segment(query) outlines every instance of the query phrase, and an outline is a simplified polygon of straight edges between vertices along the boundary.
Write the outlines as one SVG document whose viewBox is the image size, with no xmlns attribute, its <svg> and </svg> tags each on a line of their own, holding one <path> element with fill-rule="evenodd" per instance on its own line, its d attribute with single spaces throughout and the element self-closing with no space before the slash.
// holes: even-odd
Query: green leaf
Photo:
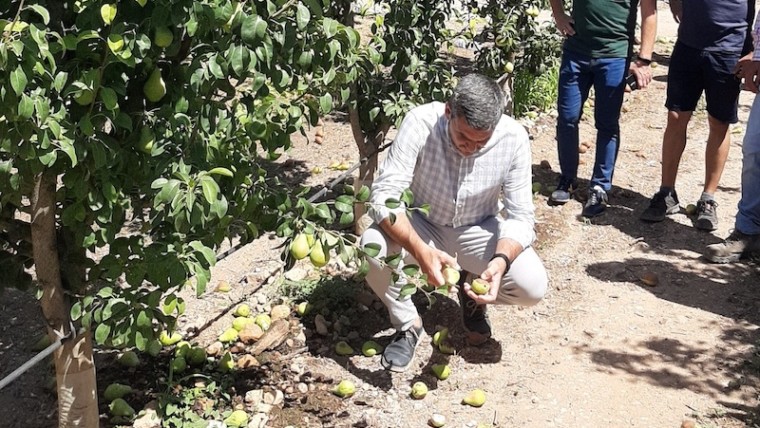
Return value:
<svg viewBox="0 0 760 428">
<path fill-rule="evenodd" d="M 420 271 L 420 269 L 418 265 L 412 264 L 407 264 L 402 268 L 402 272 L 406 275 L 410 277 L 413 277 L 417 275 Z"/>
<path fill-rule="evenodd" d="M 399 200 L 395 198 L 387 198 L 385 202 L 385 206 L 390 209 L 394 209 L 398 208 L 402 205 L 401 204 Z"/>
<path fill-rule="evenodd" d="M 325 35 L 328 39 L 333 37 L 336 35 L 339 25 L 339 24 L 336 20 L 329 18 L 325 18 L 323 21 L 323 30 Z"/>
<path fill-rule="evenodd" d="M 407 188 L 402 193 L 401 197 L 401 201 L 405 203 L 407 206 L 411 206 L 413 203 L 414 197 L 413 199 L 413 194 L 411 190 Z"/>
<path fill-rule="evenodd" d="M 373 107 L 369 112 L 369 118 L 370 122 L 374 122 L 376 118 L 380 111 L 380 107 Z"/>
<path fill-rule="evenodd" d="M 323 15 L 323 9 L 320 0 L 303 0 L 303 1 L 309 9 L 312 15 L 314 15 L 316 19 L 321 19 Z"/>
<path fill-rule="evenodd" d="M 204 197 L 208 203 L 213 204 L 217 200 L 217 196 L 220 190 L 215 180 L 207 175 L 200 178 L 201 183 L 202 191 Z"/>
<path fill-rule="evenodd" d="M 118 108 L 118 100 L 116 92 L 112 89 L 107 87 L 102 87 L 99 92 L 101 100 L 102 100 L 106 108 L 107 109 L 112 111 Z"/>
<path fill-rule="evenodd" d="M 339 219 L 339 224 L 342 226 L 347 226 L 353 223 L 354 221 L 354 213 L 352 212 L 344 212 L 346 213 L 342 213 Z"/>
<path fill-rule="evenodd" d="M 364 253 L 368 256 L 374 258 L 378 256 L 382 247 L 379 244 L 375 243 L 367 243 L 363 248 Z"/>
<path fill-rule="evenodd" d="M 398 254 L 392 254 L 388 256 L 386 256 L 383 260 L 388 266 L 394 269 L 397 268 L 402 260 L 401 253 L 396 253 Z"/>
<path fill-rule="evenodd" d="M 220 175 L 228 177 L 232 177 L 235 175 L 229 169 L 222 167 L 216 167 L 207 172 L 211 175 Z"/>
<path fill-rule="evenodd" d="M 322 203 L 315 206 L 315 212 L 317 216 L 325 220 L 331 220 L 332 218 L 332 214 L 329 208 L 326 204 Z"/>
<path fill-rule="evenodd" d="M 403 285 L 399 293 L 398 301 L 399 300 L 405 298 L 414 294 L 417 292 L 417 286 L 411 283 L 410 283 Z"/>
<path fill-rule="evenodd" d="M 56 91 L 61 92 L 63 89 L 67 81 L 68 75 L 68 73 L 64 72 L 58 72 L 55 77 L 53 86 Z"/>
<path fill-rule="evenodd" d="M 296 19 L 297 28 L 301 31 L 305 29 L 309 22 L 311 18 L 311 14 L 308 8 L 302 4 L 297 4 Z"/>
<path fill-rule="evenodd" d="M 77 302 L 73 304 L 70 312 L 70 316 L 72 321 L 76 321 L 81 317 L 82 313 L 82 304 L 81 302 Z"/>
<path fill-rule="evenodd" d="M 254 14 L 245 18 L 241 26 L 241 37 L 246 44 L 254 44 L 256 41 L 265 37 L 267 28 L 267 22 L 263 20 L 260 16 Z"/>
<path fill-rule="evenodd" d="M 136 325 L 139 327 L 151 327 L 152 323 L 152 318 L 149 314 L 147 310 L 141 310 L 138 314 L 136 321 Z"/>
<path fill-rule="evenodd" d="M 369 200 L 370 194 L 370 190 L 368 186 L 364 185 L 363 185 L 355 196 L 357 201 L 361 202 L 365 202 Z"/>
<path fill-rule="evenodd" d="M 25 89 L 28 82 L 26 75 L 21 67 L 17 67 L 12 73 L 11 71 L 10 80 L 11 86 L 18 97 L 21 95 Z"/>
<path fill-rule="evenodd" d="M 319 99 L 320 105 L 320 110 L 322 114 L 327 114 L 331 112 L 333 103 L 332 96 L 330 93 L 326 93 Z"/>
<path fill-rule="evenodd" d="M 43 7 L 39 5 L 31 5 L 27 7 L 32 10 L 42 17 L 44 25 L 48 25 L 50 21 L 50 16 L 48 11 Z"/>
<path fill-rule="evenodd" d="M 108 338 L 110 334 L 111 330 L 111 326 L 104 323 L 98 325 L 95 331 L 95 335 L 96 343 L 100 345 L 104 344 Z"/>
<path fill-rule="evenodd" d="M 18 114 L 21 118 L 26 119 L 31 118 L 34 112 L 34 102 L 30 97 L 25 94 L 23 94 L 20 102 L 18 108 Z"/>
<path fill-rule="evenodd" d="M 60 147 L 62 151 L 64 151 L 71 161 L 72 165 L 70 166 L 75 167 L 78 163 L 76 151 L 71 141 L 66 139 L 60 141 Z"/>
<path fill-rule="evenodd" d="M 345 195 L 341 195 L 336 198 L 335 209 L 341 212 L 346 213 L 353 212 L 353 206 L 354 200 L 351 196 Z"/>
</svg>

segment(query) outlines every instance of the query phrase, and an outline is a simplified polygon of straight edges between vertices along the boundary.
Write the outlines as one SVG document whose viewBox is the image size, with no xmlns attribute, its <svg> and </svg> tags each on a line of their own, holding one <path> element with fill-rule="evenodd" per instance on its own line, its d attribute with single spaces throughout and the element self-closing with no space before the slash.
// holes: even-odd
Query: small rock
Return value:
<svg viewBox="0 0 760 428">
<path fill-rule="evenodd" d="M 696 422 L 690 419 L 686 419 L 682 421 L 681 428 L 695 428 L 696 426 Z"/>
<path fill-rule="evenodd" d="M 237 361 L 237 367 L 240 369 L 244 369 L 253 367 L 257 367 L 260 365 L 257 359 L 253 356 L 248 354 L 240 357 Z"/>
<path fill-rule="evenodd" d="M 250 324 L 245 327 L 239 334 L 239 338 L 243 343 L 250 344 L 255 342 L 259 340 L 264 334 L 264 332 L 259 325 L 255 324 Z"/>
<path fill-rule="evenodd" d="M 295 267 L 288 271 L 282 275 L 287 279 L 293 281 L 300 281 L 307 277 L 307 271 L 299 267 Z"/>
<path fill-rule="evenodd" d="M 282 391 L 276 389 L 272 391 L 268 391 L 264 393 L 263 400 L 265 404 L 275 405 L 279 405 L 284 400 L 284 395 Z"/>
<path fill-rule="evenodd" d="M 270 314 L 273 321 L 279 319 L 286 319 L 290 316 L 291 310 L 290 306 L 283 304 L 280 305 L 272 306 Z"/>
<path fill-rule="evenodd" d="M 247 428 L 265 428 L 269 419 L 267 415 L 263 413 L 257 413 L 250 418 Z"/>
<path fill-rule="evenodd" d="M 273 405 L 264 403 L 260 403 L 256 405 L 256 411 L 263 414 L 267 414 L 271 412 Z"/>
<path fill-rule="evenodd" d="M 244 398 L 246 403 L 253 404 L 263 402 L 263 396 L 264 392 L 260 389 L 255 389 L 257 390 L 251 390 L 247 392 L 246 391 L 245 398 Z"/>
<path fill-rule="evenodd" d="M 161 428 L 161 419 L 158 415 L 156 410 L 157 406 L 157 401 L 151 401 L 145 405 L 144 412 L 142 415 L 135 419 L 133 424 L 133 428 Z"/>
<path fill-rule="evenodd" d="M 315 316 L 315 328 L 318 334 L 326 337 L 329 333 L 329 329 L 330 323 L 325 320 L 324 316 L 319 314 Z"/>
<path fill-rule="evenodd" d="M 307 393 L 309 390 L 309 385 L 305 384 L 307 383 L 300 382 L 302 383 L 298 383 L 296 389 L 301 393 Z"/>
<path fill-rule="evenodd" d="M 224 350 L 224 345 L 220 342 L 218 341 L 213 343 L 206 348 L 206 351 L 208 356 L 216 357 L 220 355 L 221 355 L 223 348 Z"/>
</svg>

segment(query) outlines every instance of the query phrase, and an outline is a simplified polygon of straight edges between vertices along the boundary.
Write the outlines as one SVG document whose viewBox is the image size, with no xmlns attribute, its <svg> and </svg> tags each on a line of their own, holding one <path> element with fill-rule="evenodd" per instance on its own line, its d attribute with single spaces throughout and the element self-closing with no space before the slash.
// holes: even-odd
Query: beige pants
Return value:
<svg viewBox="0 0 760 428">
<path fill-rule="evenodd" d="M 479 276 L 485 270 L 495 251 L 498 238 L 498 221 L 494 218 L 488 219 L 477 225 L 456 228 L 436 225 L 429 222 L 421 215 L 415 213 L 410 220 L 421 239 L 436 248 L 456 256 L 461 269 Z M 418 317 L 417 310 L 410 298 L 398 299 L 399 293 L 406 281 L 402 269 L 405 263 L 416 263 L 413 257 L 395 242 L 391 241 L 377 224 L 373 224 L 361 236 L 361 246 L 371 243 L 380 244 L 381 250 L 376 259 L 381 259 L 388 255 L 401 253 L 404 261 L 395 269 L 401 279 L 393 284 L 391 268 L 382 265 L 375 259 L 369 258 L 370 268 L 366 278 L 369 285 L 389 310 L 391 324 L 398 330 L 404 330 L 410 327 Z M 510 269 L 503 279 L 496 304 L 531 306 L 539 302 L 546 293 L 548 281 L 547 273 L 542 262 L 532 247 L 527 247 L 512 263 Z"/>
</svg>

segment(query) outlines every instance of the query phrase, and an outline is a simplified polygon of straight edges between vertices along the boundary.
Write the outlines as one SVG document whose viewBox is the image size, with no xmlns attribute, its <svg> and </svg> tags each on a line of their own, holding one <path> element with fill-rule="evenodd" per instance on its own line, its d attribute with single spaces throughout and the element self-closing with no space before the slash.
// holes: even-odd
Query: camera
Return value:
<svg viewBox="0 0 760 428">
<path fill-rule="evenodd" d="M 631 90 L 635 90 L 639 89 L 636 77 L 634 74 L 630 74 L 625 78 L 625 83 L 629 86 Z"/>
</svg>

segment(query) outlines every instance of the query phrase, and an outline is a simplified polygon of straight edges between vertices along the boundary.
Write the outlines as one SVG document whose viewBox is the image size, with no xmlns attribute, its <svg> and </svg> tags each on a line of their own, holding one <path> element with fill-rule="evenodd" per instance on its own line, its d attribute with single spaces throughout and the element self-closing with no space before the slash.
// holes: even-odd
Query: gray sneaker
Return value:
<svg viewBox="0 0 760 428">
<path fill-rule="evenodd" d="M 574 180 L 563 177 L 561 177 L 556 189 L 551 194 L 549 199 L 551 203 L 558 204 L 564 204 L 569 202 L 575 189 L 575 184 Z"/>
<path fill-rule="evenodd" d="M 587 218 L 597 217 L 605 212 L 608 199 L 607 193 L 605 191 L 601 186 L 595 185 L 589 192 L 589 197 L 582 211 L 582 215 Z"/>
<path fill-rule="evenodd" d="M 710 261 L 714 263 L 728 263 L 737 261 L 742 258 L 760 255 L 760 234 L 750 235 L 745 234 L 735 229 L 729 237 L 725 239 L 722 243 L 714 244 L 707 246 L 705 257 Z"/>
<path fill-rule="evenodd" d="M 679 201 L 675 190 L 668 192 L 660 190 L 651 198 L 649 207 L 640 215 L 640 220 L 651 222 L 660 222 L 664 220 L 667 215 L 676 213 L 680 211 Z"/>
<path fill-rule="evenodd" d="M 717 209 L 718 203 L 713 200 L 701 200 L 696 203 L 697 211 L 697 219 L 695 222 L 695 227 L 702 230 L 711 231 L 717 229 L 718 224 Z"/>
<path fill-rule="evenodd" d="M 403 372 L 410 366 L 414 358 L 415 352 L 420 340 L 425 334 L 424 328 L 415 329 L 414 327 L 410 327 L 409 329 L 397 332 L 392 341 L 384 350 L 381 360 L 381 365 L 388 370 L 398 372 Z"/>
</svg>

